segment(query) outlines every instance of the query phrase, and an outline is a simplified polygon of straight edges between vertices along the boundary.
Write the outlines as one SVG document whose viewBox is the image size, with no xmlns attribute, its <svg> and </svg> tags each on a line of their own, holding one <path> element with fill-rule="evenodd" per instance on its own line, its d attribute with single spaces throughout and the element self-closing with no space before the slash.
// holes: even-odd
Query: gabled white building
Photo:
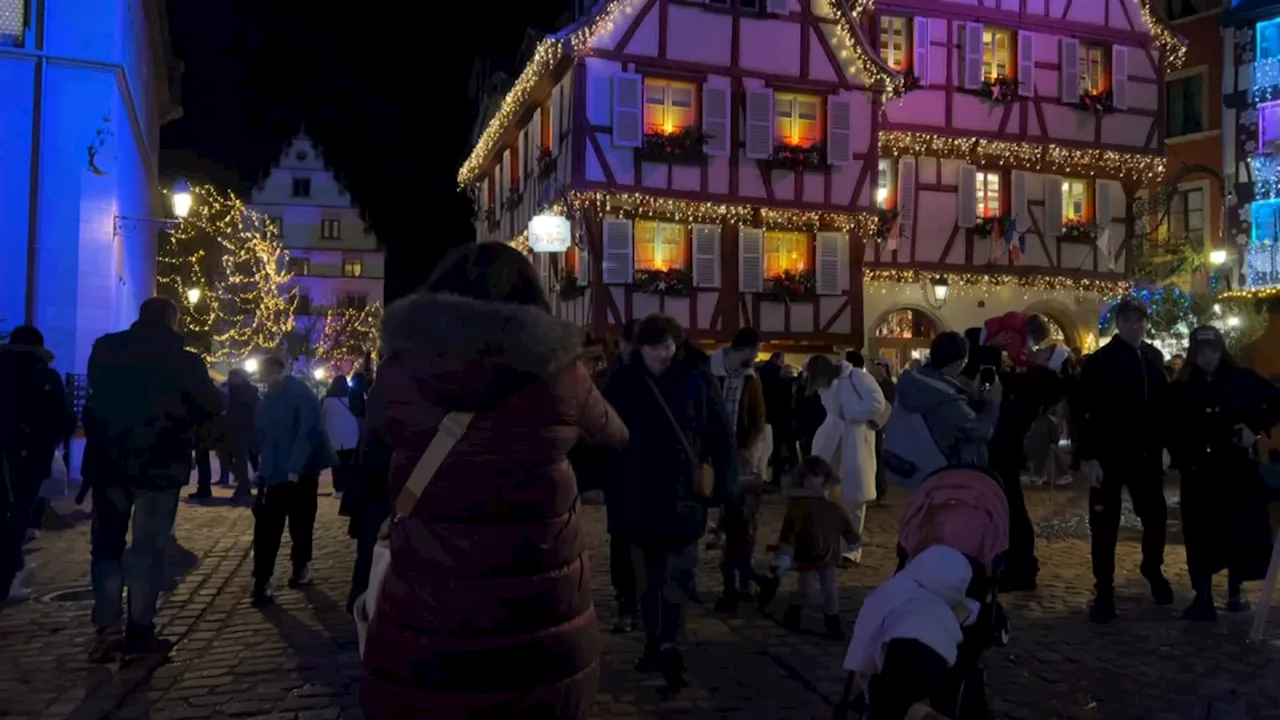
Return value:
<svg viewBox="0 0 1280 720">
<path fill-rule="evenodd" d="M 359 308 L 383 302 L 385 254 L 372 233 L 368 230 L 350 196 L 325 165 L 322 154 L 305 133 L 300 133 L 285 148 L 279 160 L 252 193 L 251 208 L 273 219 L 290 258 L 290 267 L 299 296 L 296 314 L 300 325 L 309 317 L 323 313 L 324 308 L 335 307 Z"/>
</svg>

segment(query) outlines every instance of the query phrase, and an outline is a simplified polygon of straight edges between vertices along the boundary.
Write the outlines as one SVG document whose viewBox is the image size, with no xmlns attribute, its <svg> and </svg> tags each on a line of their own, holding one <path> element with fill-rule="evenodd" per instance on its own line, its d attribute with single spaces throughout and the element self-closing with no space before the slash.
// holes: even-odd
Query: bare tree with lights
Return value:
<svg viewBox="0 0 1280 720">
<path fill-rule="evenodd" d="M 375 303 L 361 308 L 331 308 L 326 311 L 323 321 L 323 328 L 316 350 L 317 360 L 329 370 L 345 374 L 357 368 L 369 353 L 376 352 L 382 320 L 382 306 Z"/>
<path fill-rule="evenodd" d="M 181 330 L 189 345 L 213 361 L 237 361 L 257 351 L 276 349 L 293 326 L 296 291 L 289 287 L 288 254 L 273 233 L 269 218 L 246 207 L 239 198 L 208 186 L 192 188 L 193 202 L 190 212 L 162 237 L 158 254 L 158 292 L 183 307 Z"/>
</svg>

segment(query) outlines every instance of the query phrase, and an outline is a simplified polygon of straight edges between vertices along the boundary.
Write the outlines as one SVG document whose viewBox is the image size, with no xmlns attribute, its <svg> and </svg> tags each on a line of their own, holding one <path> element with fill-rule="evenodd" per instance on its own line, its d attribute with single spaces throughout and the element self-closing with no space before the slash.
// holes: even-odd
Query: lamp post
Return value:
<svg viewBox="0 0 1280 720">
<path fill-rule="evenodd" d="M 178 180 L 170 193 L 171 210 L 174 217 L 170 218 L 155 218 L 135 217 L 116 215 L 113 219 L 113 237 L 119 237 L 141 225 L 157 225 L 164 229 L 171 229 L 188 216 L 194 201 L 190 185 L 184 180 Z"/>
<path fill-rule="evenodd" d="M 186 297 L 189 305 L 195 306 L 200 300 L 202 295 L 202 290 L 198 287 L 191 287 L 186 290 Z"/>
</svg>

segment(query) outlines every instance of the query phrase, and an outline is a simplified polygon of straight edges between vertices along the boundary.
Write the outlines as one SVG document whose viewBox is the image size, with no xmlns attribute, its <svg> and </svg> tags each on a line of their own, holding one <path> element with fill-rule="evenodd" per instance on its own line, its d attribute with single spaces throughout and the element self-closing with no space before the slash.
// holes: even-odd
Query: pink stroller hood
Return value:
<svg viewBox="0 0 1280 720">
<path fill-rule="evenodd" d="M 912 495 L 901 517 L 899 527 L 899 543 L 911 558 L 932 545 L 944 545 L 954 548 L 982 563 L 988 573 L 994 572 L 993 561 L 1009 548 L 1009 515 L 1007 502 L 999 482 L 982 469 L 956 467 L 942 469 L 932 475 Z"/>
</svg>

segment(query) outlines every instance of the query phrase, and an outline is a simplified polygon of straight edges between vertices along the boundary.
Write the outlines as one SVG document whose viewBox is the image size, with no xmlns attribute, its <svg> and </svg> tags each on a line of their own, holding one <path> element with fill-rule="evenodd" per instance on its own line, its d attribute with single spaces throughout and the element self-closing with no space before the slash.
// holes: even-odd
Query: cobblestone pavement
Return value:
<svg viewBox="0 0 1280 720">
<path fill-rule="evenodd" d="M 277 607 L 262 612 L 249 607 L 251 514 L 224 503 L 181 506 L 174 563 L 183 577 L 161 605 L 161 632 L 179 641 L 170 658 L 123 667 L 88 665 L 88 522 L 64 503 L 61 529 L 47 530 L 34 545 L 39 600 L 0 609 L 0 719 L 53 718 L 358 718 L 358 663 L 353 626 L 343 609 L 354 549 L 332 499 L 321 498 L 314 586 L 303 591 L 280 590 Z M 1000 717 L 1026 719 L 1173 720 L 1280 718 L 1280 642 L 1252 648 L 1244 643 L 1249 617 L 1226 617 L 1216 626 L 1193 626 L 1177 620 L 1177 608 L 1154 608 L 1138 576 L 1136 535 L 1125 535 L 1120 552 L 1120 620 L 1107 627 L 1091 626 L 1084 617 L 1090 593 L 1088 540 L 1073 532 L 1042 538 L 1042 586 L 1035 594 L 1005 598 L 1015 627 L 1011 646 L 988 654 L 990 696 Z M 703 554 L 701 584 L 706 606 L 694 606 L 689 623 L 687 661 L 693 686 L 675 701 L 662 702 L 655 679 L 640 678 L 628 669 L 640 653 L 639 637 L 607 634 L 613 618 L 602 507 L 587 507 L 585 513 L 594 546 L 593 578 L 606 655 L 596 718 L 829 718 L 843 683 L 843 644 L 786 632 L 752 609 L 727 618 L 709 612 L 720 583 L 711 552 Z M 894 520 L 898 507 L 871 509 L 863 566 L 840 573 L 843 613 L 850 628 L 859 600 L 893 569 Z M 1079 489 L 1029 490 L 1034 516 L 1075 527 L 1084 507 Z M 1186 574 L 1176 533 L 1171 533 L 1168 569 L 1185 602 Z M 780 502 L 772 497 L 762 515 L 761 542 L 771 542 L 780 524 Z M 68 590 L 64 603 L 49 595 Z M 1271 626 L 1271 635 L 1280 639 L 1280 625 Z M 805 619 L 816 631 L 819 617 Z"/>
</svg>

